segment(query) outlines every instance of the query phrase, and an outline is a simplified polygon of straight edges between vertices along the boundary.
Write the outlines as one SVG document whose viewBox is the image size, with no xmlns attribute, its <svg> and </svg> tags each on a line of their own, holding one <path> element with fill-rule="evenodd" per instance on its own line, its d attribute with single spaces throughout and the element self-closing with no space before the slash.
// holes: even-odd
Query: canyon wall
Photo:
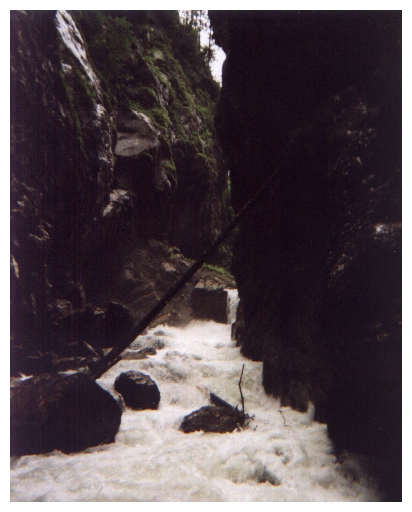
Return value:
<svg viewBox="0 0 412 512">
<path fill-rule="evenodd" d="M 197 31 L 179 23 L 178 11 L 11 11 L 11 312 L 12 366 L 16 372 L 25 356 L 37 357 L 39 353 L 85 355 L 80 342 L 92 344 L 108 337 L 122 336 L 132 323 L 142 317 L 187 268 L 190 262 L 184 259 L 197 257 L 220 231 L 227 213 L 223 198 L 227 183 L 227 173 L 214 131 L 213 112 L 219 89 L 200 50 Z M 225 261 L 222 252 L 215 261 Z"/>
<path fill-rule="evenodd" d="M 216 126 L 230 171 L 233 204 L 237 211 L 264 181 L 277 170 L 273 185 L 242 223 L 235 243 L 233 268 L 243 309 L 242 327 L 235 331 L 244 356 L 263 361 L 263 384 L 267 392 L 281 399 L 282 404 L 305 412 L 310 401 L 315 404 L 316 419 L 326 422 L 337 453 L 347 450 L 367 456 L 390 501 L 401 498 L 401 59 L 401 12 L 391 11 L 209 11 L 216 41 L 226 52 L 222 89 L 216 115 Z"/>
</svg>

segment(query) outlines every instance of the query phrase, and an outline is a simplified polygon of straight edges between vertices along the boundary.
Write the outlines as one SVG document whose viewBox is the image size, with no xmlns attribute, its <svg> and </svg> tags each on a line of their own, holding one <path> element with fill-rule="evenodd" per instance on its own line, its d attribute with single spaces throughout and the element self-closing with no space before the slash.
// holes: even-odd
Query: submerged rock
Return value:
<svg viewBox="0 0 412 512">
<path fill-rule="evenodd" d="M 135 371 L 122 372 L 116 379 L 115 384 L 115 390 L 123 396 L 126 406 L 139 410 L 148 409 L 157 409 L 160 401 L 160 392 L 156 383 L 148 375 Z"/>
<path fill-rule="evenodd" d="M 93 446 L 114 442 L 115 436 L 120 425 L 122 412 L 114 398 L 87 375 L 78 373 L 71 375 L 38 376 L 22 381 L 11 389 L 11 456 L 46 453 L 56 449 L 66 453 L 77 452 Z"/>
<path fill-rule="evenodd" d="M 157 352 L 155 348 L 151 347 L 144 347 L 138 351 L 138 353 L 146 355 L 156 355 Z"/>
<path fill-rule="evenodd" d="M 158 350 L 164 348 L 165 344 L 162 337 L 155 336 L 149 335 L 140 336 L 132 343 L 131 348 L 138 349 L 153 349 Z"/>
<path fill-rule="evenodd" d="M 147 356 L 147 355 L 138 351 L 128 350 L 126 350 L 122 355 L 122 359 L 125 360 L 140 360 L 149 358 Z"/>
</svg>

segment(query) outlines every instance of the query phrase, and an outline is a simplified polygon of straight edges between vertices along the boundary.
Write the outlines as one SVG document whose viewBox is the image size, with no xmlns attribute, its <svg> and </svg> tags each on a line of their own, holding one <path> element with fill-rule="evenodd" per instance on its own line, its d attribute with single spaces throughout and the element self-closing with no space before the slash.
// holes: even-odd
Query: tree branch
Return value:
<svg viewBox="0 0 412 512">
<path fill-rule="evenodd" d="M 241 382 L 243 374 L 245 364 L 243 364 L 241 374 L 238 385 L 239 387 L 241 397 L 242 407 L 242 412 L 243 416 L 245 416 L 244 399 L 241 387 Z"/>
</svg>

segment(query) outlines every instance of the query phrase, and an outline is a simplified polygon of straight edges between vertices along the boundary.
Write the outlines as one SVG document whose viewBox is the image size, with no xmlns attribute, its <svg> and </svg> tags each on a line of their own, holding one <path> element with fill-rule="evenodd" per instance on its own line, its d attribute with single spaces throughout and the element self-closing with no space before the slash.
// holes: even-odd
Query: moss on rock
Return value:
<svg viewBox="0 0 412 512">
<path fill-rule="evenodd" d="M 131 191 L 139 199 L 146 202 L 149 209 L 159 210 L 159 200 L 165 205 L 164 190 L 168 191 L 167 204 L 155 232 L 151 232 L 150 236 L 161 237 L 180 247 L 188 257 L 197 257 L 223 226 L 227 216 L 224 211 L 227 202 L 222 200 L 226 186 L 227 172 L 215 134 L 214 125 L 214 113 L 219 87 L 214 81 L 199 44 L 198 33 L 193 29 L 180 23 L 177 11 L 72 11 L 72 15 L 80 27 L 88 46 L 89 54 L 117 111 L 132 110 L 142 113 L 150 118 L 159 134 L 159 146 L 149 154 L 152 158 L 151 171 L 146 156 L 142 154 L 132 165 L 121 161 L 117 167 L 119 176 L 123 176 L 126 165 L 128 175 L 143 168 L 149 180 L 165 172 L 171 187 L 157 189 L 162 198 L 147 190 L 140 180 Z M 137 234 L 143 234 L 147 227 L 147 219 L 139 213 L 137 224 Z M 228 259 L 217 255 L 217 260 L 221 263 Z M 127 177 L 130 187 L 131 179 Z"/>
</svg>

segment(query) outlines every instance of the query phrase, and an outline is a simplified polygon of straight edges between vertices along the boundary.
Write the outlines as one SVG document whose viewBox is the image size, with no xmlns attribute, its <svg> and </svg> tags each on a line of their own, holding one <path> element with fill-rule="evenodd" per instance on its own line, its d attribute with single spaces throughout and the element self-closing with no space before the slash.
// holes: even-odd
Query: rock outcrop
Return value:
<svg viewBox="0 0 412 512">
<path fill-rule="evenodd" d="M 227 304 L 228 306 L 228 291 L 221 285 L 211 280 L 206 281 L 200 280 L 194 288 L 191 297 L 191 303 L 194 319 L 211 320 L 221 323 L 228 323 Z"/>
<path fill-rule="evenodd" d="M 85 299 L 81 279 L 81 266 L 91 247 L 98 242 L 102 219 L 101 212 L 112 185 L 114 161 L 112 146 L 115 138 L 112 113 L 103 102 L 100 81 L 90 69 L 90 63 L 82 53 L 77 52 L 83 41 L 69 16 L 56 16 L 55 11 L 12 11 L 11 16 L 11 248 L 12 255 L 11 276 L 11 297 L 12 301 L 11 330 L 13 338 L 20 343 L 33 345 L 43 350 L 51 348 L 54 320 L 63 301 L 68 301 L 73 309 L 85 307 Z"/>
<path fill-rule="evenodd" d="M 157 131 L 149 117 L 144 114 L 132 110 L 125 112 L 119 112 L 117 123 L 117 141 L 115 149 L 115 155 L 126 157 L 136 157 L 145 150 L 158 147 L 160 144 L 159 140 L 160 132 Z"/>
<path fill-rule="evenodd" d="M 399 500 L 401 493 L 401 204 L 401 14 L 397 11 L 213 11 L 209 12 L 217 42 L 228 53 L 223 72 L 223 85 L 216 116 L 216 125 L 231 174 L 233 204 L 237 211 L 268 176 L 279 170 L 271 188 L 242 223 L 235 243 L 233 268 L 243 309 L 243 327 L 237 331 L 243 354 L 263 362 L 263 381 L 266 391 L 280 398 L 282 404 L 304 411 L 311 400 L 315 405 L 316 418 L 326 423 L 337 450 L 344 448 L 367 455 L 378 469 L 388 499 Z"/>
<path fill-rule="evenodd" d="M 71 453 L 102 444 L 113 443 L 120 424 L 122 412 L 117 402 L 110 394 L 87 376 L 79 373 L 71 375 L 41 376 L 28 379 L 18 382 L 11 390 L 11 422 L 10 426 L 11 436 L 11 456 L 46 453 L 55 450 L 59 450 L 65 453 Z"/>
</svg>

